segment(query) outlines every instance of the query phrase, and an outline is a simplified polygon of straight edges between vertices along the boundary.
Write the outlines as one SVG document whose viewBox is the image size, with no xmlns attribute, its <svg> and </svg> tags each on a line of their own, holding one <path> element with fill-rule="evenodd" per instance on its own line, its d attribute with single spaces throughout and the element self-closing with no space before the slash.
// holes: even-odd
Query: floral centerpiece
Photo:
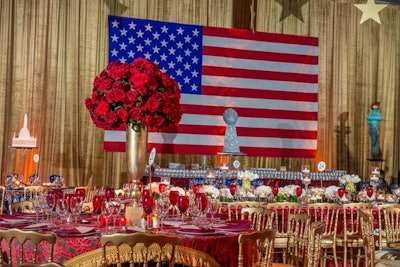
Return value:
<svg viewBox="0 0 400 267">
<path fill-rule="evenodd" d="M 146 126 L 150 128 L 161 129 L 179 124 L 182 114 L 180 103 L 180 90 L 178 84 L 166 74 L 161 71 L 157 65 L 142 58 L 138 58 L 129 64 L 117 62 L 111 62 L 94 80 L 91 98 L 86 98 L 85 104 L 95 125 L 99 128 L 107 129 L 124 130 L 126 129 L 127 124 L 131 124 L 135 132 Z"/>
<path fill-rule="evenodd" d="M 215 186 L 211 185 L 204 185 L 200 188 L 200 192 L 206 193 L 207 196 L 215 199 L 219 197 L 220 192 L 219 191 Z"/>
<path fill-rule="evenodd" d="M 133 206 L 137 206 L 141 195 L 139 184 L 146 167 L 147 149 L 148 128 L 159 130 L 177 125 L 181 119 L 182 113 L 180 102 L 180 90 L 178 84 L 170 77 L 161 71 L 157 65 L 142 58 L 137 58 L 131 64 L 116 62 L 112 62 L 94 79 L 91 97 L 85 99 L 85 106 L 89 111 L 91 118 L 96 126 L 108 130 L 126 130 L 126 149 L 128 173 L 128 179 L 132 179 L 133 187 L 130 194 L 133 199 Z"/>
<path fill-rule="evenodd" d="M 251 182 L 259 178 L 258 174 L 250 171 L 248 170 L 244 170 L 246 171 L 239 171 L 237 174 L 237 178 L 238 180 L 242 180 L 242 187 L 244 190 L 248 190 L 251 189 Z"/>
<path fill-rule="evenodd" d="M 359 183 L 361 180 L 359 176 L 354 174 L 346 174 L 339 178 L 339 183 L 344 186 L 346 187 L 346 192 L 347 190 L 350 194 L 351 193 L 355 192 L 355 183 Z"/>
</svg>

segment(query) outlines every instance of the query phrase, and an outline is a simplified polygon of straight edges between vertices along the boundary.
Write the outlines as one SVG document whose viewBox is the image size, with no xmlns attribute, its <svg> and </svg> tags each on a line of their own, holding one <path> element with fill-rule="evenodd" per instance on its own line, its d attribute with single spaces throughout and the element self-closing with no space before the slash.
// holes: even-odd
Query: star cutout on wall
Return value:
<svg viewBox="0 0 400 267">
<path fill-rule="evenodd" d="M 377 4 L 373 1 L 375 0 L 368 0 L 366 4 L 354 4 L 354 6 L 355 6 L 363 12 L 360 23 L 361 24 L 370 18 L 374 20 L 378 23 L 381 24 L 380 18 L 378 14 L 379 10 L 380 11 L 388 5 L 386 4 Z"/>
<path fill-rule="evenodd" d="M 291 15 L 295 16 L 297 18 L 303 22 L 303 17 L 301 11 L 302 6 L 306 3 L 310 1 L 308 0 L 274 0 L 277 2 L 282 6 L 282 11 L 280 19 L 280 21 L 284 20 L 287 17 Z"/>
</svg>

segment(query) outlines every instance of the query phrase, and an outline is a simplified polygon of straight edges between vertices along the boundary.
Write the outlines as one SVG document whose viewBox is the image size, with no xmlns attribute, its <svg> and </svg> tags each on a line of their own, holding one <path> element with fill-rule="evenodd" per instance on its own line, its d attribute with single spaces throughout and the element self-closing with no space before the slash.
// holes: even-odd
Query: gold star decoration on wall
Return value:
<svg viewBox="0 0 400 267">
<path fill-rule="evenodd" d="M 300 21 L 304 22 L 303 17 L 301 11 L 302 6 L 306 3 L 310 1 L 308 0 L 276 0 L 277 4 L 278 3 L 282 6 L 282 10 L 279 22 L 280 21 L 284 20 L 288 16 L 292 15 L 299 19 Z"/>
<path fill-rule="evenodd" d="M 361 24 L 370 18 L 374 20 L 378 23 L 381 24 L 380 18 L 378 14 L 379 10 L 380 11 L 388 5 L 386 4 L 376 4 L 374 0 L 368 0 L 367 3 L 363 4 L 354 4 L 354 6 L 355 6 L 363 12 L 360 23 Z"/>
</svg>

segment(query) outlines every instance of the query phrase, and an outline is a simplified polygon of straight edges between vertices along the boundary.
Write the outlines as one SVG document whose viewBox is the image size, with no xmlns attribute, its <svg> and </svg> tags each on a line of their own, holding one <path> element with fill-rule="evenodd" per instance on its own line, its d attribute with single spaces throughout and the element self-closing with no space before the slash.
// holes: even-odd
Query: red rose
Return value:
<svg viewBox="0 0 400 267">
<path fill-rule="evenodd" d="M 113 102 L 123 102 L 125 100 L 126 96 L 124 91 L 120 89 L 114 91 Z"/>
<path fill-rule="evenodd" d="M 120 119 L 120 120 L 124 121 L 128 121 L 127 120 L 129 116 L 128 112 L 123 108 L 119 108 L 120 109 L 117 109 L 116 114 Z"/>
<path fill-rule="evenodd" d="M 158 128 L 162 127 L 165 122 L 165 121 L 164 117 L 160 116 L 156 115 L 158 116 L 154 116 L 154 125 Z"/>
<path fill-rule="evenodd" d="M 142 115 L 141 113 L 141 109 L 136 107 L 137 108 L 133 108 L 129 111 L 129 115 L 131 119 L 136 121 L 141 120 Z"/>
<path fill-rule="evenodd" d="M 95 113 L 97 116 L 101 116 L 105 114 L 109 111 L 109 105 L 108 103 L 104 101 L 100 101 L 96 108 L 95 109 Z"/>
<path fill-rule="evenodd" d="M 136 73 L 132 78 L 131 76 L 130 80 L 133 84 L 133 86 L 134 88 L 139 87 L 146 86 L 146 85 L 148 82 L 148 75 L 144 73 L 138 72 L 140 73 Z"/>
<path fill-rule="evenodd" d="M 109 69 L 108 74 L 111 78 L 115 80 L 119 80 L 125 77 L 126 77 L 129 72 L 128 64 L 119 64 L 121 65 L 116 65 Z"/>
<path fill-rule="evenodd" d="M 149 115 L 146 115 L 143 120 L 142 123 L 145 125 L 150 126 L 148 127 L 153 127 L 154 123 L 154 117 Z"/>
<path fill-rule="evenodd" d="M 150 97 L 145 104 L 145 108 L 151 112 L 152 113 L 156 112 L 158 110 L 159 106 L 159 104 L 156 98 L 152 97 Z"/>
<path fill-rule="evenodd" d="M 105 114 L 104 118 L 105 122 L 109 125 L 113 125 L 114 124 L 118 121 L 118 117 L 117 117 L 116 113 L 112 112 L 109 112 Z"/>
</svg>

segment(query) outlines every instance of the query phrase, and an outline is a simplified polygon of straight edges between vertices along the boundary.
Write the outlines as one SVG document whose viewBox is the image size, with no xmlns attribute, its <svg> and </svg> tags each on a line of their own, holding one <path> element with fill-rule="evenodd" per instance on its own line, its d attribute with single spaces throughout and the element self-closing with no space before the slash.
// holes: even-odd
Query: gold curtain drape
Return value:
<svg viewBox="0 0 400 267">
<path fill-rule="evenodd" d="M 238 157 L 243 168 L 258 167 L 278 168 L 283 165 L 292 170 L 299 170 L 301 164 L 309 164 L 315 169 L 317 162 L 324 160 L 330 169 L 345 169 L 367 179 L 370 164 L 378 164 L 387 171 L 387 179 L 397 177 L 399 168 L 399 136 L 398 129 L 400 114 L 398 107 L 400 84 L 399 76 L 400 72 L 400 5 L 389 5 L 380 12 L 381 25 L 371 19 L 359 25 L 362 13 L 352 4 L 365 2 L 360 0 L 305 1 L 291 0 L 280 1 L 268 0 L 83 0 L 76 1 L 59 0 L 0 0 L 0 95 L 0 156 L 2 184 L 7 173 L 24 172 L 24 177 L 30 176 L 37 167 L 40 178 L 46 182 L 50 174 L 59 174 L 65 178 L 67 185 L 91 185 L 120 187 L 126 180 L 126 159 L 124 153 L 104 153 L 103 148 L 104 130 L 95 128 L 84 105 L 84 99 L 91 94 L 93 78 L 108 64 L 107 15 L 116 15 L 220 27 L 234 27 L 249 28 L 252 24 L 257 31 L 313 36 L 319 37 L 319 120 L 317 157 L 312 159 L 249 157 Z M 370 142 L 366 115 L 374 101 L 380 101 L 384 119 L 379 125 L 383 162 L 370 162 Z M 38 148 L 25 151 L 10 148 L 12 137 L 22 127 L 24 113 L 28 114 L 28 127 L 32 135 L 38 138 Z M 203 155 L 157 155 L 155 162 L 164 168 L 170 162 L 180 162 L 186 165 L 203 162 Z M 300 8 L 302 20 L 292 14 L 281 19 L 282 9 L 290 6 Z M 218 160 L 217 156 L 207 156 L 207 165 L 213 165 Z M 40 162 L 35 166 L 32 159 L 34 153 L 40 154 Z M 22 161 L 25 157 L 25 170 L 21 170 Z M 254 13 L 250 14 L 250 4 L 254 5 Z"/>
</svg>

